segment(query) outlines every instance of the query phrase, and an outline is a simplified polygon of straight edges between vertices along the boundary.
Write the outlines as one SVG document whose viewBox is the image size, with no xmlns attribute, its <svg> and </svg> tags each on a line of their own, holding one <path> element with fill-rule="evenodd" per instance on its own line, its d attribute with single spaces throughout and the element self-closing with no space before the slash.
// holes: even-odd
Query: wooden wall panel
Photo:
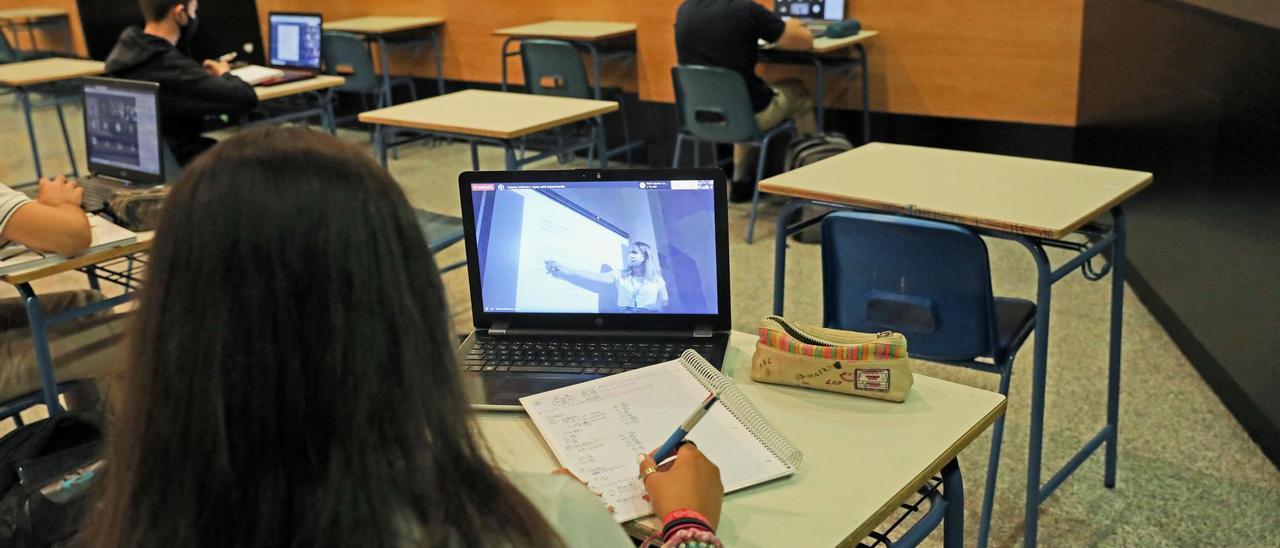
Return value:
<svg viewBox="0 0 1280 548">
<path fill-rule="evenodd" d="M 873 110 L 933 116 L 1075 126 L 1084 0 L 855 0 L 852 13 L 868 28 L 882 31 L 869 45 Z M 262 19 L 271 10 L 321 11 L 330 19 L 367 15 L 438 15 L 447 18 L 444 37 L 445 74 L 449 79 L 497 83 L 500 73 L 498 55 L 501 39 L 491 34 L 492 29 L 553 18 L 628 21 L 638 24 L 638 63 L 607 72 L 609 82 L 637 92 L 647 101 L 672 101 L 669 69 L 676 61 L 673 26 L 678 0 L 370 0 L 256 0 Z M 860 104 L 856 85 L 848 81 L 828 83 L 828 105 L 849 108 Z M 428 76 L 434 73 L 429 52 L 417 58 L 401 55 L 394 60 L 396 71 Z M 2 6 L 60 6 L 76 13 L 74 0 L 0 0 Z M 807 70 L 771 66 L 765 73 L 770 78 L 797 76 L 811 81 Z M 72 17 L 79 43 L 79 18 Z"/>
<path fill-rule="evenodd" d="M 31 7 L 53 8 L 66 10 L 70 15 L 72 38 L 76 53 L 81 56 L 86 56 L 86 49 L 83 41 L 77 4 L 75 0 L 0 0 L 0 9 L 7 9 Z M 63 50 L 66 43 L 66 38 L 61 32 L 49 33 L 37 33 L 37 41 L 41 48 L 47 50 Z M 30 49 L 30 42 L 24 29 L 21 39 L 21 48 Z M 13 43 L 14 37 L 9 35 L 10 42 Z"/>
</svg>

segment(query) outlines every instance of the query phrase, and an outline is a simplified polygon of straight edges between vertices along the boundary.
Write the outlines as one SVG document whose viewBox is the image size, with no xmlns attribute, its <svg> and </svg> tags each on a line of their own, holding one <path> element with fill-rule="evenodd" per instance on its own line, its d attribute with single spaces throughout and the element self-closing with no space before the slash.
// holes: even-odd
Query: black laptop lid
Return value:
<svg viewBox="0 0 1280 548">
<path fill-rule="evenodd" d="M 656 169 L 495 172 L 465 172 L 459 177 L 474 324 L 478 329 L 502 325 L 514 329 L 613 329 L 682 331 L 730 329 L 726 186 L 723 171 L 716 169 Z"/>
<path fill-rule="evenodd" d="M 158 98 L 158 83 L 104 78 L 85 78 L 83 86 L 83 109 L 86 146 L 89 168 L 92 173 L 143 184 L 158 184 L 164 181 Z"/>
</svg>

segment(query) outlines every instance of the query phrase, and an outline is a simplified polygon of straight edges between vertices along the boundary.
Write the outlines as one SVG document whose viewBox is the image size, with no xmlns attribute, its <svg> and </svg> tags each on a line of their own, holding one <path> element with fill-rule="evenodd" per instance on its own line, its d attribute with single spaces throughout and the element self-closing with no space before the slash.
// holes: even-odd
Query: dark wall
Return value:
<svg viewBox="0 0 1280 548">
<path fill-rule="evenodd" d="M 1275 462 L 1280 462 L 1280 258 L 1280 30 L 1175 0 L 1086 0 L 1076 149 L 1078 161 L 1155 172 L 1155 183 L 1132 200 L 1127 209 L 1131 219 L 1129 254 L 1134 288 L 1225 403 Z"/>
<path fill-rule="evenodd" d="M 233 51 L 239 54 L 238 59 L 261 64 L 263 50 L 255 0 L 218 0 L 200 3 L 197 12 L 200 21 L 198 30 L 192 38 L 188 49 L 191 55 L 199 59 L 212 59 Z M 94 59 L 104 60 L 111 50 L 121 32 L 129 26 L 141 26 L 145 22 L 136 0 L 77 0 L 89 56 Z"/>
</svg>

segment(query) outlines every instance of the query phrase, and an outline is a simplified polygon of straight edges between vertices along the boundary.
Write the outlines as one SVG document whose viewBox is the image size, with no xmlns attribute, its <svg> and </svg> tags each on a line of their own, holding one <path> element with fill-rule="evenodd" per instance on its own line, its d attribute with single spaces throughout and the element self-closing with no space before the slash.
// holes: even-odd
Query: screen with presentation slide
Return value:
<svg viewBox="0 0 1280 548">
<path fill-rule="evenodd" d="M 321 61 L 322 16 L 317 15 L 288 14 L 273 13 L 269 15 L 269 31 L 270 65 L 278 67 L 289 67 L 320 70 Z"/>
<path fill-rule="evenodd" d="M 718 306 L 713 182 L 709 180 L 664 181 L 471 184 L 471 190 L 483 308 L 488 313 L 693 314 L 716 314 Z"/>
<path fill-rule="evenodd" d="M 832 21 L 842 20 L 844 16 L 844 10 L 845 0 L 775 0 L 775 10 L 778 15 L 784 17 L 793 17 L 803 19 L 822 19 Z"/>
<path fill-rule="evenodd" d="M 92 171 L 115 171 L 100 169 L 96 166 L 107 166 L 159 176 L 162 170 L 158 123 L 157 94 L 155 89 L 141 89 L 131 86 L 118 86 L 105 83 L 91 83 L 84 87 L 84 110 L 87 156 Z"/>
</svg>

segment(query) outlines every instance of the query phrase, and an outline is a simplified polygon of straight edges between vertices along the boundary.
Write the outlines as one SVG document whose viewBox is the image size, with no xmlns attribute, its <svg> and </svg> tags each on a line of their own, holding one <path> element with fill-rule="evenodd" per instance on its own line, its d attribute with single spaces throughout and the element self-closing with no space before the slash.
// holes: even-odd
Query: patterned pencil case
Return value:
<svg viewBox="0 0 1280 548">
<path fill-rule="evenodd" d="M 873 334 L 838 330 L 795 323 L 778 316 L 767 316 L 762 319 L 755 353 L 752 362 L 752 380 L 759 382 L 796 386 L 899 402 L 904 401 L 913 383 L 906 339 L 902 334 L 888 331 Z"/>
</svg>

